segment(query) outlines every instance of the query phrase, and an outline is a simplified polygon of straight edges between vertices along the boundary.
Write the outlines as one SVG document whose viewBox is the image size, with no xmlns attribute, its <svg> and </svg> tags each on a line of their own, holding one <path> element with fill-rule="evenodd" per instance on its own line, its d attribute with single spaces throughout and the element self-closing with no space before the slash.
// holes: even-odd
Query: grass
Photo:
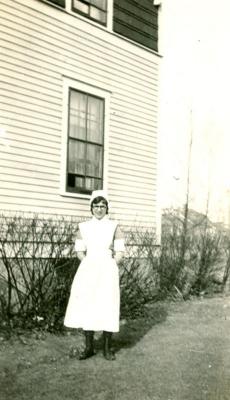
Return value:
<svg viewBox="0 0 230 400">
<path fill-rule="evenodd" d="M 132 321 L 122 321 L 120 332 L 114 336 L 114 345 L 117 355 L 117 360 L 113 362 L 104 361 L 101 351 L 101 337 L 97 333 L 96 340 L 97 355 L 85 361 L 78 361 L 73 350 L 80 349 L 83 344 L 82 332 L 67 331 L 65 335 L 55 335 L 39 332 L 22 332 L 18 335 L 14 334 L 7 340 L 1 334 L 0 365 L 0 399 L 5 400 L 42 400 L 74 400 L 179 400 L 229 400 L 230 386 L 230 339 L 229 335 L 230 321 L 230 297 L 217 297 L 210 299 L 195 299 L 191 301 L 172 303 L 156 303 L 150 306 L 143 317 Z"/>
</svg>

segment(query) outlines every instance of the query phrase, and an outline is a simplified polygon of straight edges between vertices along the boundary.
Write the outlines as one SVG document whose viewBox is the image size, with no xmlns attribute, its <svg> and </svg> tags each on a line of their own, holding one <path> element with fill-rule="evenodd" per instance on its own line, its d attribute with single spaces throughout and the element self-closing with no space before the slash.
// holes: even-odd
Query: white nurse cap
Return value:
<svg viewBox="0 0 230 400">
<path fill-rule="evenodd" d="M 94 192 L 93 190 L 90 200 L 90 204 L 92 203 L 95 198 L 100 196 L 101 197 L 105 198 L 107 201 L 108 202 L 109 202 L 108 197 L 107 191 L 103 190 L 95 190 Z"/>
</svg>

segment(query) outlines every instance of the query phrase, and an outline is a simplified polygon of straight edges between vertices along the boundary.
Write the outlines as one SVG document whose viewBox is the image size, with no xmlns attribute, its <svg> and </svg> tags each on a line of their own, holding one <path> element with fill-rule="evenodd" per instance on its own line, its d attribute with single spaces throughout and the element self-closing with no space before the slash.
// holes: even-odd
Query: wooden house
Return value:
<svg viewBox="0 0 230 400">
<path fill-rule="evenodd" d="M 158 6 L 151 0 L 0 0 L 0 80 L 0 195 L 1 213 L 36 213 L 49 216 L 56 215 L 89 218 L 89 200 L 92 190 L 105 188 L 108 192 L 111 203 L 111 214 L 127 227 L 135 225 L 155 229 L 159 234 L 158 171 L 158 97 L 160 56 L 158 52 Z"/>
</svg>

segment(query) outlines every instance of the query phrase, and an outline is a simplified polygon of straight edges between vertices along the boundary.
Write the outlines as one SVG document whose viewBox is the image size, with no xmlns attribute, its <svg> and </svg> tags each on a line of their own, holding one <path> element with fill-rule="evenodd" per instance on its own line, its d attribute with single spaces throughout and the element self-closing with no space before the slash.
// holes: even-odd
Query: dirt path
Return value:
<svg viewBox="0 0 230 400">
<path fill-rule="evenodd" d="M 39 400 L 43 399 L 50 400 L 199 400 L 230 400 L 230 297 L 212 299 L 194 300 L 189 302 L 166 305 L 156 305 L 152 312 L 158 313 L 158 318 L 150 329 L 136 325 L 123 325 L 121 335 L 116 337 L 117 348 L 124 346 L 117 353 L 117 361 L 109 362 L 103 359 L 101 352 L 91 359 L 82 362 L 68 356 L 71 345 L 82 339 L 78 336 L 50 336 L 19 339 L 9 342 L 2 341 L 0 355 L 0 400 Z"/>
</svg>

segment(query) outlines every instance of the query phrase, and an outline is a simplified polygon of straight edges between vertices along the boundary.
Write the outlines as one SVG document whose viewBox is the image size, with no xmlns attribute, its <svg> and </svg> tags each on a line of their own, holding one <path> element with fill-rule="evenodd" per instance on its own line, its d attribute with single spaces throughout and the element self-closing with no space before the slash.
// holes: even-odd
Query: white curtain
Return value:
<svg viewBox="0 0 230 400">
<path fill-rule="evenodd" d="M 78 139 L 86 140 L 86 115 L 87 99 L 87 95 L 83 93 L 74 91 L 71 91 L 70 98 L 70 104 L 69 125 L 69 136 Z"/>
<path fill-rule="evenodd" d="M 70 139 L 69 142 L 69 152 L 68 167 L 68 171 L 69 173 L 73 173 L 81 175 L 85 175 L 85 148 L 86 144 L 81 142 L 75 141 Z"/>
<path fill-rule="evenodd" d="M 102 144 L 103 140 L 103 123 L 104 105 L 103 100 L 92 97 L 88 97 L 88 104 L 87 125 L 87 140 L 91 142 L 98 143 Z"/>
</svg>

